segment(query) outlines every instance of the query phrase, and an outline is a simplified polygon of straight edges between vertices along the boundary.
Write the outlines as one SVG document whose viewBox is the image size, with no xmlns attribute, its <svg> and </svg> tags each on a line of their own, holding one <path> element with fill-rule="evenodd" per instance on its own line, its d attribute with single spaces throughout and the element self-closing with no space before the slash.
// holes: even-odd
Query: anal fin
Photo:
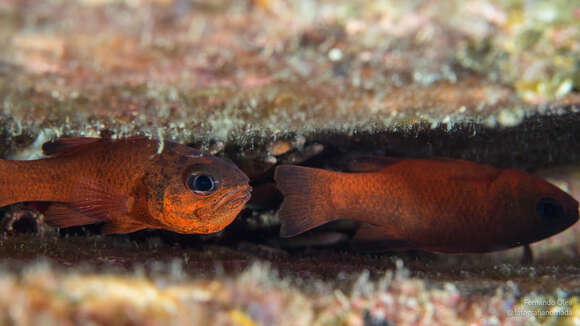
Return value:
<svg viewBox="0 0 580 326">
<path fill-rule="evenodd" d="M 134 232 L 148 228 L 149 226 L 143 224 L 130 222 L 126 223 L 116 223 L 112 222 L 104 225 L 101 229 L 101 234 L 125 234 Z"/>
<path fill-rule="evenodd" d="M 371 252 L 398 251 L 416 249 L 409 241 L 402 239 L 398 239 L 391 237 L 385 229 L 377 225 L 367 223 L 363 223 L 357 231 L 351 242 L 351 246 L 355 249 L 360 251 Z"/>
<path fill-rule="evenodd" d="M 388 236 L 385 232 L 380 226 L 368 223 L 363 223 L 358 229 L 353 238 L 354 241 L 380 241 L 388 238 Z"/>
<path fill-rule="evenodd" d="M 315 247 L 319 247 L 337 245 L 347 242 L 349 237 L 347 234 L 339 232 L 329 231 L 320 231 L 316 230 L 318 231 L 313 231 L 304 233 L 292 238 L 282 239 L 280 243 L 282 247 L 290 249 L 294 248 Z"/>
</svg>

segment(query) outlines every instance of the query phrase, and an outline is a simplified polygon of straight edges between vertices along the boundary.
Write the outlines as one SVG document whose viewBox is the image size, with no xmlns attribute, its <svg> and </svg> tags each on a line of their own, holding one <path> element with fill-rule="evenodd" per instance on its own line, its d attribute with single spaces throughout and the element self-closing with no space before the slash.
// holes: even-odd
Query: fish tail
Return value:
<svg viewBox="0 0 580 326">
<path fill-rule="evenodd" d="M 336 210 L 331 203 L 331 196 L 330 188 L 333 180 L 338 173 L 319 169 L 290 165 L 281 165 L 276 168 L 274 176 L 277 186 L 284 196 L 284 199 L 278 212 L 278 214 L 282 222 L 280 233 L 280 237 L 291 237 L 299 234 L 338 218 Z"/>
</svg>

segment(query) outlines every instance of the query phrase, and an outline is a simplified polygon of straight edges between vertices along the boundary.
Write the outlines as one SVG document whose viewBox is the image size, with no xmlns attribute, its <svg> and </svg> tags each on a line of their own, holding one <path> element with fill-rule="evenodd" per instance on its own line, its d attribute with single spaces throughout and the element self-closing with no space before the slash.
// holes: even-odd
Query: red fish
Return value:
<svg viewBox="0 0 580 326">
<path fill-rule="evenodd" d="M 251 189 L 246 175 L 233 164 L 184 145 L 166 141 L 162 142 L 139 137 L 118 140 L 92 138 L 80 138 L 60 139 L 43 145 L 44 152 L 52 157 L 30 161 L 12 161 L 0 160 L 0 207 L 20 202 L 51 202 L 45 214 L 46 223 L 59 227 L 65 227 L 103 222 L 107 222 L 103 229 L 103 233 L 128 233 L 147 228 L 165 229 L 181 233 L 213 233 L 219 231 L 232 222 L 249 198 Z"/>
<path fill-rule="evenodd" d="M 467 161 L 450 159 L 405 159 L 376 158 L 361 161 L 356 165 L 363 170 L 356 173 L 345 173 L 283 164 L 276 169 L 274 178 L 284 197 L 279 213 L 282 222 L 281 237 L 292 237 L 333 220 L 350 219 L 362 222 L 353 240 L 372 250 L 402 250 L 417 249 L 436 252 L 460 253 L 465 252 L 486 252 L 524 245 L 546 238 L 567 228 L 578 220 L 578 202 L 555 186 L 537 177 L 516 170 L 496 168 Z"/>
</svg>

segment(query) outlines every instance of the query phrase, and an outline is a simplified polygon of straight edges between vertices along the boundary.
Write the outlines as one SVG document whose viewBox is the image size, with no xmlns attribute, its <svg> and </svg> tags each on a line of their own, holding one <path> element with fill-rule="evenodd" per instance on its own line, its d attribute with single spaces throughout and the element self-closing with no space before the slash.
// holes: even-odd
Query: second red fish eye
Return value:
<svg viewBox="0 0 580 326">
<path fill-rule="evenodd" d="M 196 193 L 205 195 L 213 193 L 216 189 L 217 184 L 215 180 L 212 176 L 204 174 L 191 174 L 187 180 L 187 187 Z"/>
<path fill-rule="evenodd" d="M 536 210 L 538 215 L 544 218 L 552 219 L 555 218 L 560 218 L 564 216 L 564 211 L 562 206 L 555 200 L 551 198 L 541 198 L 538 202 L 536 206 Z"/>
</svg>

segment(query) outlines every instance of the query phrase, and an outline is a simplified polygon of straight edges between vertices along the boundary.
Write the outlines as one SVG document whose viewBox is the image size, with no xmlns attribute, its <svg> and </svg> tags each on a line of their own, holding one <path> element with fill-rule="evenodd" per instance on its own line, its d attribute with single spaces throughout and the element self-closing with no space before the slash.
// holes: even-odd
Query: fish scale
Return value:
<svg viewBox="0 0 580 326">
<path fill-rule="evenodd" d="M 108 222 L 102 230 L 106 233 L 127 233 L 146 228 L 161 228 L 182 233 L 211 233 L 219 231 L 232 222 L 249 198 L 251 189 L 246 175 L 233 164 L 181 144 L 164 141 L 162 153 L 158 153 L 159 141 L 140 137 L 117 140 L 90 138 L 64 138 L 45 144 L 44 149 L 52 157 L 31 161 L 0 161 L 0 207 L 20 202 L 52 202 L 45 214 L 47 223 L 61 227 L 103 222 Z M 194 177 L 196 173 L 204 173 L 220 184 L 213 192 L 201 194 L 189 188 L 186 178 Z M 229 193 L 235 194 L 229 201 L 220 206 L 210 205 L 216 198 L 220 198 Z"/>
<path fill-rule="evenodd" d="M 284 198 L 278 213 L 282 221 L 281 236 L 291 237 L 315 228 L 334 220 L 349 219 L 362 223 L 352 241 L 372 251 L 417 249 L 439 252 L 484 252 L 508 248 L 541 240 L 567 228 L 578 220 L 578 203 L 570 196 L 553 185 L 539 178 L 517 170 L 501 169 L 468 161 L 443 158 L 424 159 L 367 158 L 351 166 L 353 172 L 336 172 L 298 166 L 282 165 L 276 168 L 274 179 Z"/>
</svg>

